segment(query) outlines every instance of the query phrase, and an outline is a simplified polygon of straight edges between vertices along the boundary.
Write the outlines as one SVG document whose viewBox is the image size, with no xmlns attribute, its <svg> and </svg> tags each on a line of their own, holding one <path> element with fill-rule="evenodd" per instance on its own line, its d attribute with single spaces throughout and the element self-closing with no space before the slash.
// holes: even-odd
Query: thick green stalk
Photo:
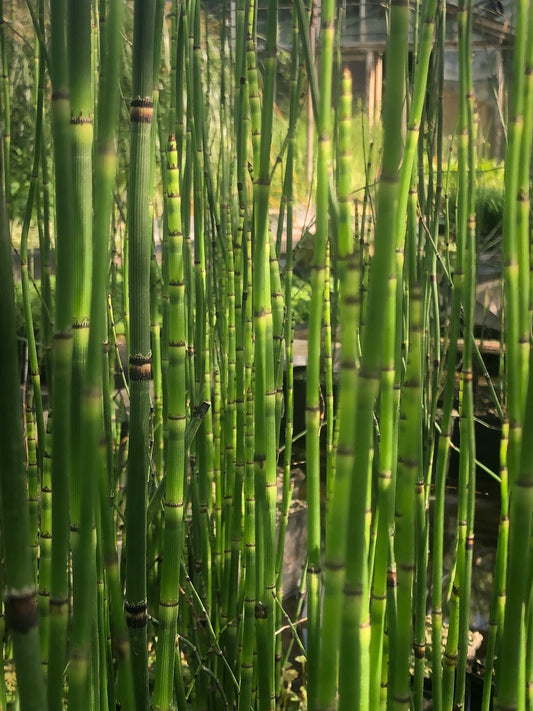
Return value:
<svg viewBox="0 0 533 711">
<path fill-rule="evenodd" d="M 168 193 L 166 204 L 168 231 L 169 282 L 168 339 L 169 364 L 167 377 L 168 387 L 168 448 L 166 460 L 165 526 L 164 531 L 159 614 L 159 635 L 158 639 L 154 701 L 156 710 L 171 708 L 173 696 L 173 675 L 177 618 L 183 519 L 185 472 L 186 379 L 185 366 L 186 354 L 185 291 L 183 256 L 183 237 L 181 227 L 181 211 L 179 189 L 179 171 L 175 138 L 171 135 L 167 149 Z"/>
<path fill-rule="evenodd" d="M 527 477 L 520 462 L 520 451 L 522 446 L 522 462 L 529 445 L 526 437 L 522 440 L 523 402 L 525 388 L 524 377 L 525 368 L 524 353 L 529 344 L 529 337 L 523 342 L 521 331 L 523 308 L 523 299 L 528 298 L 520 292 L 523 251 L 520 246 L 525 231 L 519 228 L 518 204 L 521 200 L 520 163 L 529 158 L 520 156 L 523 149 L 525 68 L 527 53 L 527 36 L 529 3 L 518 0 L 515 5 L 514 23 L 516 28 L 513 61 L 513 81 L 511 91 L 509 138 L 506 156 L 503 232 L 506 368 L 506 387 L 509 417 L 509 442 L 507 466 L 511 493 L 509 563 L 507 578 L 507 597 L 501 642 L 504 653 L 500 652 L 498 666 L 496 708 L 523 709 L 525 704 L 523 666 L 525 656 L 524 637 L 524 592 L 519 581 L 517 553 L 521 547 L 516 527 L 529 504 L 528 498 Z M 519 519 L 513 521 L 513 512 Z"/>
<path fill-rule="evenodd" d="M 59 711 L 62 707 L 69 601 L 69 574 L 70 483 L 71 409 L 72 335 L 73 255 L 71 240 L 73 204 L 72 200 L 70 110 L 68 79 L 68 64 L 65 44 L 67 11 L 67 0 L 55 0 L 51 5 L 51 42 L 52 122 L 54 145 L 56 212 L 56 296 L 52 409 L 54 413 L 52 475 L 53 506 L 52 511 L 52 573 L 50 587 L 50 623 L 48 685 L 48 704 L 51 711 Z"/>
<path fill-rule="evenodd" d="M 503 629 L 500 644 L 500 651 L 497 669 L 497 683 L 495 708 L 502 711 L 525 709 L 524 663 L 525 659 L 524 628 L 527 617 L 526 611 L 530 596 L 530 591 L 528 586 L 529 576 L 524 573 L 524 561 L 528 560 L 530 541 L 524 532 L 530 529 L 533 506 L 533 438 L 531 429 L 533 424 L 533 383 L 530 375 L 525 412 L 520 471 L 511 489 L 511 500 L 509 522 L 509 554 L 507 580 L 507 594 Z"/>
<path fill-rule="evenodd" d="M 128 195 L 129 257 L 130 347 L 129 365 L 130 387 L 130 433 L 126 514 L 126 617 L 130 635 L 135 691 L 136 709 L 144 711 L 148 706 L 147 613 L 146 566 L 146 485 L 149 466 L 149 419 L 150 409 L 149 386 L 151 371 L 149 288 L 150 269 L 151 227 L 149 207 L 151 164 L 151 128 L 153 117 L 153 51 L 155 2 L 136 0 L 134 8 L 133 72 L 130 117 L 131 147 L 130 152 L 130 174 Z"/>
<path fill-rule="evenodd" d="M 93 76 L 91 52 L 92 41 L 91 30 L 91 8 L 89 0 L 84 0 L 80 3 L 70 0 L 68 10 L 68 61 L 72 70 L 69 77 L 71 103 L 70 107 L 73 205 L 73 229 L 72 238 L 74 255 L 72 328 L 73 334 L 72 409 L 72 462 L 71 485 L 71 524 L 73 555 L 73 581 L 76 598 L 76 569 L 77 565 L 76 550 L 81 514 L 81 469 L 82 407 L 81 403 L 88 349 L 92 262 L 92 213 L 93 209 L 92 186 L 92 161 L 94 102 L 92 83 Z"/>
<path fill-rule="evenodd" d="M 87 680 L 91 622 L 94 618 L 96 598 L 88 592 L 95 590 L 93 540 L 93 475 L 89 465 L 93 448 L 85 448 L 87 408 L 83 402 L 88 354 L 92 259 L 92 154 L 94 103 L 92 85 L 93 76 L 91 54 L 92 44 L 90 3 L 86 0 L 80 3 L 70 1 L 68 9 L 68 57 L 72 71 L 70 75 L 73 213 L 74 285 L 73 322 L 72 422 L 71 521 L 71 534 L 73 581 L 73 642 L 69 672 L 69 703 L 76 708 L 87 708 L 90 701 Z M 85 463 L 90 473 L 87 478 L 81 472 Z M 90 414 L 98 420 L 98 406 Z"/>
<path fill-rule="evenodd" d="M 2 180 L 0 191 L 0 276 L 2 310 L 0 308 L 0 338 L 3 346 L 0 350 L 0 365 L 2 372 L 0 383 L 0 397 L 3 404 L 5 417 L 0 430 L 0 497 L 2 512 L 2 530 L 6 589 L 4 593 L 7 626 L 11 631 L 18 687 L 22 711 L 42 710 L 46 708 L 44 679 L 41 664 L 39 641 L 38 619 L 30 541 L 28 506 L 27 502 L 22 414 L 19 387 L 20 377 L 17 354 L 14 293 L 9 230 L 4 193 L 2 159 L 0 169 Z"/>
<path fill-rule="evenodd" d="M 524 364 L 523 346 L 520 341 L 522 299 L 529 299 L 529 294 L 520 293 L 520 259 L 523 255 L 519 248 L 519 238 L 517 226 L 518 217 L 517 212 L 523 130 L 523 122 L 525 66 L 527 35 L 527 15 L 529 3 L 524 0 L 517 0 L 513 19 L 516 30 L 513 55 L 513 80 L 511 90 L 508 141 L 505 163 L 505 189 L 503 223 L 503 256 L 504 278 L 505 330 L 505 357 L 506 389 L 509 417 L 509 436 L 508 465 L 509 479 L 511 486 L 518 473 L 520 454 L 521 433 L 526 382 L 524 378 L 524 366 L 527 366 L 527 357 Z"/>
<path fill-rule="evenodd" d="M 262 109 L 259 121 L 259 96 L 257 92 L 257 67 L 248 63 L 249 92 L 252 133 L 259 142 L 254 144 L 254 205 L 253 262 L 254 266 L 253 285 L 254 333 L 255 339 L 255 376 L 254 389 L 255 411 L 255 455 L 256 541 L 256 607 L 258 708 L 262 711 L 272 708 L 275 694 L 274 669 L 274 624 L 275 618 L 272 593 L 275 589 L 276 448 L 275 396 L 273 341 L 270 277 L 269 263 L 270 253 L 268 206 L 270 190 L 270 155 L 272 135 L 273 109 L 277 38 L 277 0 L 269 0 L 268 11 Z M 248 52 L 250 59 L 255 60 L 255 52 Z"/>
<path fill-rule="evenodd" d="M 71 704 L 79 708 L 88 702 L 88 696 L 84 691 L 90 658 L 89 654 L 92 613 L 96 600 L 90 592 L 96 570 L 86 563 L 94 557 L 93 529 L 97 518 L 95 509 L 98 480 L 106 475 L 106 452 L 98 448 L 103 436 L 103 378 L 109 376 L 104 370 L 102 347 L 106 337 L 106 292 L 108 269 L 108 243 L 110 221 L 113 204 L 113 187 L 116 169 L 116 155 L 114 140 L 117 128 L 115 116 L 118 103 L 118 69 L 120 65 L 119 42 L 122 19 L 120 2 L 114 2 L 110 6 L 106 24 L 106 30 L 102 38 L 101 80 L 99 98 L 98 137 L 96 155 L 96 166 L 94 221 L 94 244 L 92 274 L 92 291 L 90 307 L 90 327 L 86 370 L 82 395 L 82 444 L 81 477 L 82 504 L 79 542 L 80 548 L 79 589 L 78 608 L 75 612 L 72 643 L 74 652 L 70 669 L 70 692 Z M 94 477 L 92 456 L 93 451 L 99 451 L 97 462 L 98 477 Z M 108 547 L 110 542 L 106 539 L 105 559 L 109 560 Z M 104 628 L 99 628 L 100 640 L 105 634 Z M 111 514 L 104 509 L 103 519 Z M 115 624 L 120 628 L 121 623 L 118 619 Z M 102 678 L 100 687 L 106 686 Z"/>
</svg>

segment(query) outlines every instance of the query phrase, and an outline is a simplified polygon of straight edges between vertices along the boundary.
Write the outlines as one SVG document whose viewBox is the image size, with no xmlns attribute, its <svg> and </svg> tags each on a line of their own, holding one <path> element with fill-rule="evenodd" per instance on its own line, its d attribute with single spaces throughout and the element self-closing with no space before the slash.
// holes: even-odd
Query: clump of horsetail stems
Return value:
<svg viewBox="0 0 533 711">
<path fill-rule="evenodd" d="M 460 92 L 455 149 L 458 153 L 455 262 L 450 258 L 450 220 L 443 182 L 442 98 L 427 96 L 431 76 L 442 91 L 446 25 L 444 3 L 424 0 L 413 13 L 413 63 L 408 63 L 410 14 L 406 0 L 390 3 L 382 150 L 375 201 L 368 168 L 362 216 L 354 210 L 353 91 L 350 73 L 332 62 L 343 13 L 332 0 L 294 3 L 288 128 L 274 159 L 278 1 L 222 3 L 215 24 L 199 0 L 173 1 L 167 23 L 164 0 L 134 1 L 128 177 L 117 172 L 123 3 L 53 0 L 50 7 L 50 52 L 45 51 L 45 2 L 30 10 L 38 49 L 35 142 L 21 246 L 25 325 L 33 384 L 26 397 L 26 458 L 9 247 L 11 181 L 7 22 L 1 22 L 3 160 L 0 169 L 1 400 L 7 413 L 0 431 L 0 496 L 8 651 L 13 650 L 21 709 L 148 708 L 270 710 L 285 704 L 281 644 L 284 540 L 289 513 L 293 426 L 292 315 L 292 254 L 302 87 L 307 83 L 317 142 L 316 229 L 312 264 L 306 395 L 307 559 L 302 585 L 307 594 L 306 680 L 308 709 L 422 709 L 426 662 L 430 662 L 435 710 L 465 706 L 475 500 L 474 359 L 482 360 L 473 338 L 475 281 L 475 155 L 471 64 L 473 7 L 466 1 L 458 5 Z M 529 169 L 531 152 L 533 13 L 524 0 L 516 0 L 514 60 L 506 166 L 503 238 L 504 276 L 505 407 L 496 402 L 503 429 L 500 460 L 501 513 L 483 709 L 491 704 L 494 659 L 497 709 L 520 711 L 530 704 L 533 648 L 529 553 L 533 400 L 530 363 Z M 53 357 L 40 360 L 31 317 L 28 253 L 32 213 L 46 221 L 47 160 L 43 81 L 47 63 L 52 87 L 50 119 L 54 146 L 56 304 L 43 280 L 43 314 L 53 309 Z M 458 382 L 460 420 L 459 495 L 450 599 L 443 584 L 445 489 Z M 129 380 L 113 398 L 113 369 L 101 347 L 116 330 L 105 297 L 124 317 Z M 110 246 L 126 225 L 122 267 L 115 259 L 108 292 Z M 279 167 L 284 170 L 276 241 L 270 223 Z M 341 342 L 338 396 L 333 398 L 332 337 Z M 276 500 L 282 414 L 285 418 L 282 502 Z M 449 314 L 440 309 L 437 278 L 442 275 L 452 292 Z M 46 372 L 51 393 L 47 414 L 39 393 L 39 368 Z M 312 24 L 321 21 L 320 67 L 315 69 Z M 425 652 L 427 598 L 431 597 L 432 656 Z M 258 46 L 258 14 L 267 9 L 263 55 Z M 321 432 L 326 413 L 327 467 L 321 467 Z M 158 264 L 157 222 L 163 224 L 162 263 Z M 463 338 L 461 377 L 456 378 L 459 335 Z M 429 504 L 433 476 L 433 535 L 430 541 Z M 285 228 L 287 251 L 285 269 L 279 266 Z M 445 614 L 450 624 L 444 653 L 441 647 Z M 123 214 L 121 181 L 126 183 L 128 210 Z M 39 224 L 44 255 L 49 227 Z M 120 267 L 124 294 L 113 293 Z M 165 211 L 157 210 L 160 182 Z M 432 590 L 426 588 L 431 554 Z M 446 234 L 438 234 L 443 210 Z M 120 565 L 116 542 L 124 543 Z"/>
</svg>

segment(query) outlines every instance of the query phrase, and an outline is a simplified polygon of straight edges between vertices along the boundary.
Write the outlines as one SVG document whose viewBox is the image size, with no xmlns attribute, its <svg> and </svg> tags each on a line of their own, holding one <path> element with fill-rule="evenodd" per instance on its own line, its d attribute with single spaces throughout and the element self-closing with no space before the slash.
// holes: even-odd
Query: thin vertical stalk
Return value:
<svg viewBox="0 0 533 711">
<path fill-rule="evenodd" d="M 394 646 L 390 653 L 391 669 L 391 681 L 390 690 L 393 709 L 409 709 L 410 699 L 409 656 L 413 641 L 412 623 L 413 615 L 413 590 L 415 574 L 415 511 L 416 491 L 420 476 L 422 445 L 421 393 L 422 297 L 420 285 L 412 282 L 409 295 L 409 350 L 405 376 L 402 386 L 398 452 L 398 466 L 396 486 L 396 524 L 394 541 L 397 572 L 397 627 L 394 633 Z M 422 541 L 416 541 L 416 545 L 422 545 Z"/>
<path fill-rule="evenodd" d="M 240 693 L 238 703 L 238 711 L 248 711 L 254 699 L 254 660 L 256 645 L 255 637 L 256 591 L 256 518 L 254 444 L 254 409 L 252 381 L 254 351 L 253 346 L 253 314 L 252 299 L 246 298 L 243 311 L 244 329 L 245 396 L 245 472 L 244 491 L 245 513 L 244 539 L 245 549 L 244 565 L 245 577 L 243 606 L 244 614 L 242 629 L 242 648 L 240 658 Z M 246 265 L 244 281 L 247 295 L 252 293 L 251 230 L 246 230 L 243 238 L 244 264 Z"/>
<path fill-rule="evenodd" d="M 307 674 L 310 709 L 314 710 L 316 706 L 320 651 L 320 612 L 319 605 L 321 561 L 320 480 L 320 431 L 321 423 L 320 400 L 320 365 L 322 310 L 325 284 L 325 269 L 329 221 L 329 185 L 331 166 L 331 142 L 332 120 L 331 115 L 334 24 L 335 3 L 329 0 L 321 5 L 321 35 L 322 41 L 320 71 L 320 93 L 318 111 L 318 152 L 317 165 L 316 224 L 311 279 L 311 299 L 309 321 L 306 402 L 306 461 L 308 516 L 308 538 L 307 543 L 308 557 L 307 580 L 308 612 L 308 651 Z"/>
<path fill-rule="evenodd" d="M 11 217 L 11 181 L 10 158 L 11 136 L 11 107 L 9 83 L 8 49 L 5 30 L 4 7 L 4 0 L 0 0 L 0 45 L 1 67 L 1 100 L 2 112 L 1 116 L 3 136 L 4 172 L 3 178 L 5 189 L 5 193 L 6 207 L 8 215 L 8 221 Z"/>
<path fill-rule="evenodd" d="M 22 711 L 29 711 L 46 708 L 45 689 L 40 653 L 37 606 L 30 541 L 29 520 L 26 487 L 24 447 L 16 338 L 15 309 L 9 229 L 5 202 L 3 164 L 1 159 L 0 172 L 2 179 L 0 190 L 0 276 L 2 310 L 0 308 L 0 338 L 3 346 L 0 350 L 0 364 L 2 375 L 0 382 L 0 399 L 3 404 L 5 416 L 0 431 L 0 496 L 2 515 L 3 552 L 5 557 L 5 589 L 4 594 L 7 627 L 11 630 L 18 687 Z"/>
<path fill-rule="evenodd" d="M 441 421 L 436 464 L 432 553 L 433 557 L 432 574 L 432 659 L 434 702 L 438 711 L 442 708 L 442 680 L 443 660 L 441 648 L 443 613 L 443 548 L 444 524 L 445 486 L 449 457 L 453 423 L 452 411 L 455 392 L 455 374 L 457 354 L 457 342 L 459 331 L 460 307 L 460 293 L 458 279 L 455 277 L 452 294 L 451 313 L 448 334 L 448 348 L 446 356 L 446 376 L 443 394 L 443 412 Z M 447 669 L 448 661 L 445 655 L 444 664 Z"/>
<path fill-rule="evenodd" d="M 525 456 L 530 447 L 527 436 L 522 440 L 523 409 L 525 386 L 524 376 L 528 363 L 524 361 L 525 348 L 529 345 L 529 336 L 523 344 L 521 330 L 524 299 L 530 298 L 520 291 L 523 253 L 520 240 L 523 241 L 524 231 L 518 229 L 518 204 L 521 200 L 520 165 L 527 157 L 521 158 L 523 135 L 525 73 L 529 3 L 518 0 L 515 4 L 514 22 L 516 29 L 513 59 L 513 80 L 511 90 L 509 134 L 505 165 L 505 191 L 503 227 L 504 290 L 505 306 L 505 366 L 506 390 L 509 418 L 509 441 L 507 465 L 511 495 L 509 541 L 509 556 L 507 578 L 507 596 L 501 642 L 504 653 L 499 655 L 497 675 L 496 709 L 523 709 L 525 705 L 524 663 L 525 659 L 524 634 L 526 595 L 521 581 L 525 578 L 518 570 L 525 559 L 519 557 L 525 543 L 525 535 L 518 533 L 518 527 L 523 525 L 530 503 L 528 484 L 529 476 Z M 529 378 L 527 407 L 529 417 L 530 382 Z"/>
<path fill-rule="evenodd" d="M 40 509 L 39 550 L 40 555 L 38 580 L 39 584 L 39 626 L 41 646 L 41 656 L 43 667 L 48 668 L 48 647 L 50 620 L 49 609 L 51 569 L 52 507 L 51 483 L 52 411 L 48 410 L 45 440 L 43 447 L 43 466 L 41 476 Z"/>
<path fill-rule="evenodd" d="M 284 355 L 285 375 L 284 412 L 285 416 L 283 484 L 276 558 L 277 587 L 276 591 L 278 598 L 282 599 L 282 580 L 284 547 L 290 501 L 290 482 L 293 427 L 293 382 L 294 378 L 293 359 L 293 320 L 292 297 L 293 269 L 293 224 L 295 140 L 298 105 L 298 37 L 296 15 L 293 20 L 290 103 L 289 124 L 287 138 L 288 144 L 282 200 L 286 205 L 286 233 L 284 283 L 285 316 L 284 331 Z"/>
<path fill-rule="evenodd" d="M 168 192 L 166 204 L 168 231 L 169 282 L 168 339 L 169 362 L 167 378 L 168 386 L 168 449 L 166 458 L 165 526 L 164 531 L 159 612 L 159 625 L 154 702 L 156 709 L 167 709 L 171 707 L 173 696 L 173 678 L 178 601 L 184 501 L 185 463 L 186 383 L 185 364 L 186 354 L 185 291 L 183 256 L 183 237 L 181 227 L 181 211 L 179 189 L 179 171 L 175 138 L 171 135 L 167 149 Z"/>
<path fill-rule="evenodd" d="M 28 235 L 38 187 L 38 178 L 40 158 L 44 95 L 43 89 L 44 73 L 44 62 L 42 56 L 42 51 L 39 44 L 38 54 L 36 60 L 36 76 L 38 87 L 36 109 L 34 151 L 29 193 L 26 204 L 22 229 L 20 253 L 21 263 L 21 278 L 28 353 L 34 400 L 37 431 L 37 441 L 40 442 L 39 450 L 41 454 L 44 444 L 45 430 L 41 389 L 41 383 L 31 304 L 28 264 Z M 39 469 L 42 470 L 42 457 L 39 453 Z"/>
<path fill-rule="evenodd" d="M 39 542 L 38 533 L 39 504 L 38 493 L 39 475 L 37 457 L 37 448 L 35 418 L 35 412 L 32 401 L 32 392 L 31 390 L 26 394 L 25 417 L 25 425 L 27 457 L 26 461 L 28 476 L 28 489 L 27 496 L 29 515 L 31 544 L 34 573 L 34 581 L 38 579 Z"/>
<path fill-rule="evenodd" d="M 389 567 L 393 562 L 388 560 L 391 547 L 390 538 L 394 528 L 394 492 L 396 473 L 399 402 L 399 388 L 395 386 L 395 358 L 397 351 L 397 333 L 395 328 L 387 328 L 384 342 L 380 400 L 380 431 L 379 466 L 376 509 L 374 523 L 376 542 L 371 588 L 371 625 L 370 664 L 373 671 L 370 681 L 370 709 L 377 711 L 381 704 L 383 680 L 388 678 L 388 669 L 384 657 L 385 649 L 387 594 L 387 584 Z M 389 300 L 389 312 L 384 316 L 387 324 L 395 324 L 397 307 L 395 301 L 398 288 L 397 278 L 388 282 L 391 293 Z"/>
<path fill-rule="evenodd" d="M 254 332 L 255 340 L 255 379 L 254 383 L 255 419 L 255 454 L 256 542 L 256 604 L 255 608 L 257 643 L 258 708 L 262 711 L 272 708 L 275 694 L 274 671 L 274 624 L 275 618 L 272 593 L 275 589 L 275 558 L 276 458 L 275 385 L 273 369 L 272 313 L 269 262 L 270 248 L 268 217 L 268 205 L 270 190 L 270 152 L 271 148 L 277 39 L 277 0 L 270 0 L 268 5 L 262 109 L 259 120 L 259 96 L 257 92 L 257 68 L 248 66 L 248 74 L 250 85 L 250 109 L 253 135 L 259 130 L 259 140 L 254 147 L 254 203 L 253 262 L 254 266 L 253 285 Z M 249 56 L 255 60 L 255 50 Z M 253 21 L 248 25 L 253 28 Z"/>
<path fill-rule="evenodd" d="M 462 573 L 462 577 L 456 577 L 456 584 L 460 598 L 459 625 L 459 647 L 456 688 L 454 703 L 460 706 L 465 703 L 465 690 L 470 608 L 470 597 L 474 535 L 475 479 L 475 447 L 473 381 L 473 339 L 476 267 L 475 234 L 475 215 L 473 133 L 473 91 L 471 69 L 471 37 L 472 7 L 469 1 L 459 3 L 458 20 L 460 39 L 460 64 L 458 138 L 458 195 L 456 236 L 459 265 L 464 265 L 464 277 L 462 294 L 464 333 L 464 343 L 462 364 L 462 395 L 460 415 L 460 434 L 461 440 L 458 513 L 457 520 L 457 556 L 463 558 L 462 564 L 458 565 L 458 571 Z"/>
<path fill-rule="evenodd" d="M 508 424 L 505 420 L 502 424 L 502 431 L 500 447 L 500 515 L 492 597 L 489 621 L 489 627 L 481 711 L 489 711 L 492 693 L 494 668 L 497 639 L 501 631 L 505 612 L 506 592 L 506 577 L 509 531 L 509 502 L 507 460 L 508 430 Z"/>
<path fill-rule="evenodd" d="M 151 234 L 151 225 L 149 208 L 151 164 L 151 127 L 153 119 L 153 56 L 155 1 L 142 2 L 137 0 L 134 5 L 134 24 L 132 97 L 130 113 L 131 139 L 130 175 L 128 196 L 129 258 L 130 346 L 129 366 L 130 386 L 130 434 L 126 515 L 126 619 L 129 628 L 135 689 L 136 708 L 140 711 L 148 706 L 147 609 L 146 560 L 146 484 L 149 465 L 149 384 L 151 373 L 149 290 Z"/>
</svg>

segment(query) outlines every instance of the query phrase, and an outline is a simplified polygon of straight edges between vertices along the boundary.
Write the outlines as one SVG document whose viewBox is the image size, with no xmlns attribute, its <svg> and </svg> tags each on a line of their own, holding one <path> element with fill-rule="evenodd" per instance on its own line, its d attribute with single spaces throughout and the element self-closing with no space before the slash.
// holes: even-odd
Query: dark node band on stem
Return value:
<svg viewBox="0 0 533 711">
<path fill-rule="evenodd" d="M 132 100 L 130 107 L 130 121 L 133 123 L 152 123 L 153 117 L 153 102 L 151 98 L 141 98 L 137 98 Z"/>
<path fill-rule="evenodd" d="M 50 616 L 57 615 L 63 615 L 65 610 L 68 606 L 68 598 L 50 598 L 49 607 Z"/>
<path fill-rule="evenodd" d="M 25 634 L 37 625 L 38 619 L 38 611 L 35 591 L 32 587 L 21 590 L 12 590 L 7 592 L 5 596 L 5 612 L 7 627 L 14 632 Z"/>
<path fill-rule="evenodd" d="M 425 643 L 418 643 L 414 642 L 413 644 L 413 648 L 414 654 L 417 659 L 421 659 L 425 658 L 425 651 L 426 647 Z"/>
<path fill-rule="evenodd" d="M 147 625 L 147 601 L 145 600 L 136 603 L 131 603 L 127 601 L 125 603 L 125 609 L 127 626 L 130 628 L 141 628 Z"/>
<path fill-rule="evenodd" d="M 137 355 L 131 355 L 129 358 L 129 373 L 130 381 L 146 381 L 151 379 L 152 374 L 151 353 L 147 356 Z"/>
</svg>

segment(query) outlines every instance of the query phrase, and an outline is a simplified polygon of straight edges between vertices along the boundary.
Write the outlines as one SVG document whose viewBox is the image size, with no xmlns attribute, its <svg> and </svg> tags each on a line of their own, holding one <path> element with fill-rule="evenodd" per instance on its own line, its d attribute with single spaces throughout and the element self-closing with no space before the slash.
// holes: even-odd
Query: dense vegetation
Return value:
<svg viewBox="0 0 533 711">
<path fill-rule="evenodd" d="M 459 48 L 459 108 L 449 154 L 442 109 L 446 24 L 445 2 L 396 0 L 387 5 L 386 89 L 381 124 L 370 131 L 355 109 L 351 77 L 338 49 L 344 3 L 321 0 L 318 58 L 313 43 L 317 3 L 291 2 L 292 45 L 278 52 L 278 0 L 268 0 L 259 31 L 254 0 L 202 4 L 200 0 L 49 0 L 0 3 L 1 94 L 0 285 L 0 479 L 3 610 L 0 709 L 259 709 L 423 709 L 428 687 L 436 711 L 466 706 L 477 476 L 488 476 L 477 464 L 475 385 L 487 388 L 502 436 L 500 460 L 490 472 L 501 502 L 491 615 L 487 637 L 482 709 L 524 711 L 533 707 L 531 514 L 533 510 L 533 372 L 530 368 L 532 285 L 530 273 L 530 169 L 533 100 L 533 11 L 525 0 L 515 0 L 514 35 L 504 165 L 478 165 L 471 55 L 473 3 L 460 0 L 456 14 Z M 293 425 L 305 410 L 305 492 L 307 549 L 295 612 L 284 589 L 285 539 L 294 487 L 293 444 L 302 435 Z M 503 268 L 499 376 L 489 376 L 479 349 L 475 313 L 477 261 L 487 251 Z M 453 424 L 459 414 L 458 498 L 450 579 L 444 576 L 445 499 Z M 293 346 L 295 313 L 308 319 L 305 405 L 295 401 Z M 311 120 L 314 177 L 308 182 L 302 143 Z M 40 275 L 31 273 L 29 254 L 38 245 Z M 298 254 L 293 246 L 304 230 L 307 238 Z M 277 80 L 287 88 L 284 101 L 276 92 Z M 306 308 L 294 299 L 307 292 Z M 307 208 L 314 217 L 299 223 Z"/>
</svg>

